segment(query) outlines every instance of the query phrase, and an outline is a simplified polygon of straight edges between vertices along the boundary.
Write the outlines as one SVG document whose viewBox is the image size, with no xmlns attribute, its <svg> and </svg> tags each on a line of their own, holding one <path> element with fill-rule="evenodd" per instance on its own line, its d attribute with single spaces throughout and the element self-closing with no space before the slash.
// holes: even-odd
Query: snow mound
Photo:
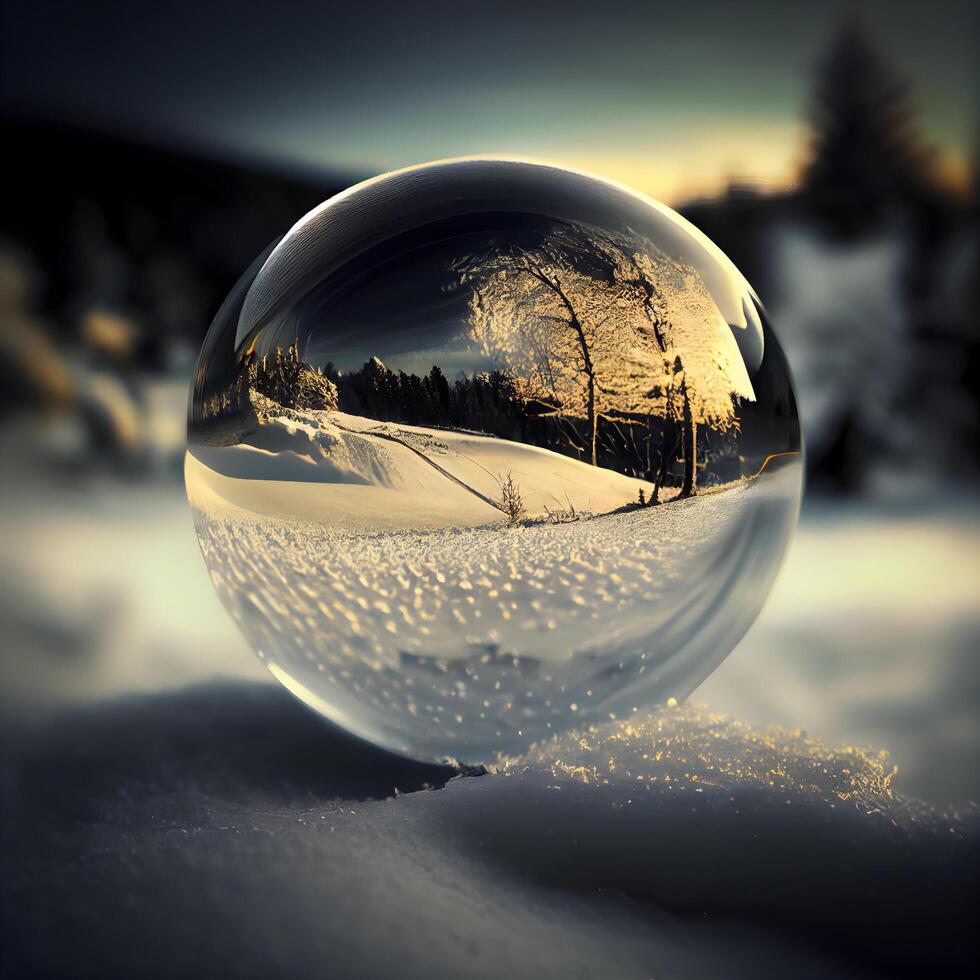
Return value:
<svg viewBox="0 0 980 980">
<path fill-rule="evenodd" d="M 944 812 L 892 791 L 894 771 L 886 753 L 848 746 L 834 749 L 802 732 L 757 728 L 683 706 L 559 736 L 506 763 L 492 778 L 454 780 L 446 788 L 453 801 L 452 824 L 464 837 L 479 842 L 481 853 L 538 885 L 584 896 L 611 893 L 655 906 L 677 916 L 760 925 L 861 965 L 875 975 L 920 975 L 953 972 L 975 956 L 971 936 L 975 905 L 978 811 Z"/>
<path fill-rule="evenodd" d="M 331 422 L 376 439 L 384 439 L 405 445 L 484 498 L 498 499 L 501 484 L 510 473 L 521 492 L 529 515 L 542 515 L 551 510 L 574 508 L 577 512 L 604 513 L 637 501 L 640 488 L 648 499 L 653 488 L 650 483 L 582 462 L 547 449 L 471 432 L 435 429 L 392 423 L 383 423 L 338 412 L 330 414 Z"/>
<path fill-rule="evenodd" d="M 396 792 L 443 785 L 450 772 L 391 758 L 323 724 L 274 687 L 232 684 L 119 700 L 68 713 L 42 732 L 6 741 L 22 804 L 10 809 L 11 868 L 3 880 L 5 961 L 10 976 L 303 978 L 316 976 L 462 978 L 526 977 L 829 978 L 974 975 L 976 819 L 942 814 L 892 794 L 887 763 L 879 753 L 829 749 L 803 735 L 757 730 L 685 708 L 582 731 L 542 745 L 494 775 L 453 779 L 436 791 Z"/>
<path fill-rule="evenodd" d="M 890 789 L 897 768 L 889 765 L 887 752 L 852 747 L 832 748 L 802 731 L 788 731 L 773 727 L 765 730 L 690 706 L 672 704 L 666 710 L 644 717 L 608 725 L 592 726 L 560 735 L 535 745 L 527 754 L 504 763 L 504 773 L 537 770 L 585 784 L 606 785 L 627 783 L 648 793 L 659 783 L 679 793 L 729 789 L 735 784 L 822 803 L 834 808 L 847 802 L 869 814 L 891 809 L 891 819 L 898 819 L 895 805 L 900 799 Z M 910 815 L 902 811 L 905 823 Z"/>
<path fill-rule="evenodd" d="M 221 474 L 237 479 L 291 481 L 307 481 L 321 483 L 375 485 L 391 488 L 397 481 L 390 454 L 385 449 L 342 431 L 330 423 L 326 413 L 301 413 L 293 411 L 285 416 L 258 416 L 258 425 L 248 436 L 246 442 L 224 447 L 195 447 L 194 452 L 198 459 Z"/>
<path fill-rule="evenodd" d="M 290 411 L 282 415 L 260 415 L 258 426 L 243 443 L 226 447 L 193 447 L 194 457 L 219 477 L 257 484 L 250 488 L 231 485 L 209 478 L 213 489 L 237 507 L 267 515 L 326 521 L 342 526 L 397 528 L 482 525 L 504 519 L 497 503 L 503 482 L 510 474 L 520 490 L 529 516 L 544 516 L 548 511 L 573 510 L 579 514 L 608 512 L 638 499 L 641 487 L 648 498 L 652 485 L 542 449 L 479 434 L 384 423 L 340 413 Z M 306 490 L 272 486 L 276 483 L 311 484 Z M 378 494 L 362 488 L 392 492 Z"/>
</svg>

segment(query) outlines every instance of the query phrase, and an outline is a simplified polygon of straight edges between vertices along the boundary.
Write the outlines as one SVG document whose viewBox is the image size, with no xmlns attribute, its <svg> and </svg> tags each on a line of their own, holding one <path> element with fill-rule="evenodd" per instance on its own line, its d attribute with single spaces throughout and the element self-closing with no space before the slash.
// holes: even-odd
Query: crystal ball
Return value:
<svg viewBox="0 0 980 980">
<path fill-rule="evenodd" d="M 798 413 L 789 368 L 754 291 L 720 250 L 670 208 L 614 183 L 559 167 L 495 159 L 438 161 L 356 184 L 309 213 L 255 261 L 219 309 L 196 364 L 189 409 L 186 486 L 203 555 L 218 596 L 273 675 L 302 701 L 358 737 L 417 759 L 483 763 L 575 726 L 620 718 L 689 693 L 722 661 L 748 629 L 769 592 L 797 520 L 803 471 Z"/>
</svg>

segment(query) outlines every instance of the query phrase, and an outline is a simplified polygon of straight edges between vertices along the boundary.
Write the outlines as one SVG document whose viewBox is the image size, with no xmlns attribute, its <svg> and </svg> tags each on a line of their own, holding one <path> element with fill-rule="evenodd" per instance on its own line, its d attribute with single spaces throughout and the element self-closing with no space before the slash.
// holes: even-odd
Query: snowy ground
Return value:
<svg viewBox="0 0 980 980">
<path fill-rule="evenodd" d="M 911 794 L 944 803 L 980 800 L 980 504 L 972 496 L 936 496 L 869 503 L 814 500 L 804 507 L 802 524 L 762 616 L 736 650 L 698 690 L 695 697 L 715 709 L 745 720 L 803 729 L 829 740 L 888 749 L 899 768 L 897 785 Z"/>
<path fill-rule="evenodd" d="M 411 529 L 485 524 L 500 521 L 503 515 L 496 505 L 503 481 L 510 475 L 519 487 L 528 517 L 542 517 L 559 509 L 601 514 L 637 501 L 641 489 L 648 498 L 653 487 L 649 483 L 589 465 L 551 451 L 480 434 L 385 423 L 337 412 L 292 412 L 284 416 L 260 416 L 260 425 L 240 445 L 193 448 L 193 454 L 207 468 L 192 475 L 193 488 L 199 499 L 208 487 L 214 494 L 201 504 L 213 515 L 232 506 L 263 515 L 314 521 L 337 527 L 368 529 Z"/>
<path fill-rule="evenodd" d="M 444 781 L 446 772 L 399 761 L 346 738 L 282 690 L 253 656 L 213 593 L 179 486 L 28 480 L 21 469 L 3 482 L 0 702 L 3 724 L 3 965 L 9 976 L 373 977 L 377 976 L 788 977 L 919 976 L 971 971 L 977 832 L 967 809 L 959 820 L 888 795 L 906 793 L 944 805 L 980 797 L 977 664 L 980 521 L 976 499 L 945 496 L 895 503 L 810 505 L 768 607 L 735 651 L 694 696 L 747 722 L 802 728 L 828 745 L 866 744 L 892 753 L 827 752 L 814 743 L 677 714 L 658 732 L 644 718 L 617 723 L 595 736 L 545 747 L 502 776 L 457 780 L 434 792 L 411 792 Z"/>
<path fill-rule="evenodd" d="M 977 830 L 975 816 L 945 815 L 893 796 L 883 761 L 851 750 L 834 752 L 799 736 L 760 733 L 679 711 L 561 739 L 497 774 L 445 782 L 448 773 L 399 761 L 350 740 L 296 705 L 282 689 L 235 685 L 118 702 L 65 716 L 36 735 L 7 747 L 15 805 L 5 807 L 6 840 L 18 843 L 4 861 L 5 961 L 10 976 L 291 978 L 468 977 L 699 978 L 937 976 L 967 971 L 971 962 Z"/>
<path fill-rule="evenodd" d="M 387 509 L 409 518 L 417 493 L 404 488 L 416 471 L 437 472 L 409 452 L 402 469 L 389 464 L 389 487 L 313 484 L 324 510 L 321 524 L 242 510 L 243 499 L 265 503 L 268 481 L 239 480 L 216 474 L 189 454 L 186 473 L 204 554 L 219 596 L 277 678 L 314 708 L 360 735 L 415 757 L 485 762 L 577 721 L 586 722 L 626 716 L 643 706 L 686 695 L 714 666 L 754 618 L 782 557 L 795 513 L 800 469 L 788 469 L 719 493 L 570 523 L 531 523 L 509 528 L 493 510 L 473 528 L 462 525 L 405 530 L 350 526 L 357 515 L 344 511 L 337 527 L 325 503 L 376 490 L 407 501 Z M 516 447 L 522 480 L 536 491 L 563 464 L 572 498 L 626 479 L 537 449 Z M 500 440 L 469 436 L 466 454 L 455 451 L 445 464 L 480 490 L 487 489 L 490 456 L 515 448 Z M 444 474 L 442 484 L 461 491 Z"/>
<path fill-rule="evenodd" d="M 848 742 L 890 750 L 899 767 L 897 785 L 907 793 L 944 804 L 980 798 L 980 666 L 977 661 L 980 633 L 980 567 L 980 505 L 973 497 L 939 496 L 890 503 L 809 502 L 770 600 L 749 633 L 695 695 L 696 700 L 748 722 L 801 727 L 832 744 Z M 122 484 L 111 479 L 74 485 L 10 472 L 3 483 L 0 559 L 5 582 L 0 601 L 5 640 L 0 661 L 0 713 L 7 718 L 135 693 L 156 693 L 225 679 L 275 684 L 221 607 L 203 563 L 188 505 L 181 484 Z"/>
</svg>

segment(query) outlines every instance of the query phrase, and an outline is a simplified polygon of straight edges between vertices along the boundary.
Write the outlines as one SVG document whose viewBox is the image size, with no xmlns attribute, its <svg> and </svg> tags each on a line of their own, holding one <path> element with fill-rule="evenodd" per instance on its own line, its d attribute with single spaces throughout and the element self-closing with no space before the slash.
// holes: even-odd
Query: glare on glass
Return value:
<svg viewBox="0 0 980 980">
<path fill-rule="evenodd" d="M 688 695 L 729 653 L 756 616 L 772 584 L 798 514 L 802 469 L 800 429 L 789 369 L 753 291 L 721 251 L 669 208 L 612 183 L 556 167 L 499 160 L 462 160 L 412 168 L 359 184 L 312 211 L 254 263 L 219 310 L 199 357 L 191 396 L 186 482 L 205 562 L 223 603 L 275 677 L 306 703 L 356 735 L 414 758 L 482 762 L 578 724 L 626 718 L 652 704 Z"/>
</svg>

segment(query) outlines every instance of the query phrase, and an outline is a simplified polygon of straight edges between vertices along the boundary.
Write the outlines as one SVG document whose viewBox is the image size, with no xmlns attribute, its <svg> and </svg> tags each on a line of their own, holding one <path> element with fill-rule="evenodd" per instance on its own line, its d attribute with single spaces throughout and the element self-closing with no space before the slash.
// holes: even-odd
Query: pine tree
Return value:
<svg viewBox="0 0 980 980">
<path fill-rule="evenodd" d="M 325 376 L 321 370 L 313 368 L 301 360 L 296 344 L 284 348 L 280 347 L 247 364 L 244 375 L 248 386 L 285 408 L 333 411 L 338 407 L 338 390 L 331 380 Z"/>
<path fill-rule="evenodd" d="M 915 199 L 927 187 L 929 156 L 920 139 L 907 84 L 887 65 L 879 59 L 857 22 L 846 23 L 818 67 L 809 115 L 812 129 L 810 160 L 803 174 L 803 196 L 838 236 L 852 237 L 880 223 L 891 212 Z"/>
</svg>

